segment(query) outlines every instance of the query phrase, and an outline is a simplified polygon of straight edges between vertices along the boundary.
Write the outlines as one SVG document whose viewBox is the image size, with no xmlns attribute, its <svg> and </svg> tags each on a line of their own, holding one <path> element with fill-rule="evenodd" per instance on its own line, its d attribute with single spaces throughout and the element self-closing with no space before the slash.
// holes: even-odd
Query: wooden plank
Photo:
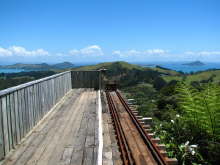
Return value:
<svg viewBox="0 0 220 165">
<path fill-rule="evenodd" d="M 78 103 L 83 101 L 83 95 L 82 95 L 76 99 L 73 104 L 70 101 L 69 103 L 66 107 L 62 109 L 63 113 L 63 115 L 58 119 L 56 123 L 58 125 L 54 126 L 56 130 L 52 132 L 50 136 L 47 136 L 47 139 L 44 140 L 42 147 L 41 147 L 37 149 L 38 153 L 35 153 L 34 158 L 35 159 L 32 159 L 32 162 L 34 162 L 33 160 L 37 160 L 37 161 L 39 165 L 48 164 L 53 164 L 57 162 L 58 161 L 53 161 L 55 160 L 50 157 L 52 157 L 56 159 L 61 157 L 60 147 L 63 148 L 66 142 L 67 142 L 67 138 L 71 129 L 73 125 L 70 123 L 72 123 L 79 112 L 80 108 L 79 106 L 82 106 L 79 104 L 78 106 Z M 78 111 L 76 110 L 77 108 L 78 110 Z M 62 152 L 63 149 L 61 149 Z"/>
<path fill-rule="evenodd" d="M 6 109 L 7 113 L 7 117 L 8 125 L 7 123 L 8 128 L 8 132 L 9 146 L 9 150 L 11 150 L 13 148 L 12 145 L 13 144 L 12 139 L 13 141 L 12 136 L 12 129 L 11 114 L 10 99 L 10 95 L 8 95 L 6 96 L 7 104 Z"/>
<path fill-rule="evenodd" d="M 35 98 L 36 102 L 36 123 L 38 123 L 39 122 L 41 118 L 40 117 L 40 105 L 39 92 L 39 84 L 34 85 L 36 86 L 36 94 Z"/>
<path fill-rule="evenodd" d="M 103 150 L 103 165 L 113 165 L 112 157 L 112 153 L 111 142 L 109 129 L 108 124 L 108 115 L 109 114 L 105 113 L 103 115 L 103 145 L 104 143 Z"/>
<path fill-rule="evenodd" d="M 74 141 L 73 146 L 74 150 L 72 154 L 71 160 L 71 164 L 81 165 L 84 161 L 85 163 L 83 164 L 92 163 L 93 163 L 93 156 L 88 152 L 92 152 L 92 155 L 93 155 L 93 147 L 91 148 L 90 149 L 88 145 L 91 144 L 92 140 L 91 135 L 89 138 L 88 133 L 88 125 L 91 124 L 91 123 L 88 124 L 88 119 L 89 115 L 91 108 L 90 110 L 91 102 L 92 97 L 91 93 L 90 96 L 87 102 L 87 107 L 85 110 L 83 118 L 81 121 L 81 123 L 78 131 L 77 132 L 76 137 L 74 137 Z M 89 161 L 90 158 L 90 163 Z M 87 142 L 87 146 L 86 144 Z M 93 144 L 94 146 L 94 143 Z"/>
<path fill-rule="evenodd" d="M 23 89 L 22 98 L 23 98 L 22 102 L 23 108 L 22 109 L 23 113 L 22 111 L 23 115 L 23 119 L 24 131 L 24 135 L 25 137 L 28 132 L 28 113 L 27 115 L 28 112 L 27 111 L 28 107 L 26 101 L 27 103 L 27 99 L 28 95 L 27 97 L 27 91 L 26 90 L 28 89 L 25 89 L 27 88 Z"/>
<path fill-rule="evenodd" d="M 17 143 L 16 128 L 15 112 L 14 105 L 14 93 L 11 93 L 10 96 L 10 103 L 9 101 L 10 107 L 11 122 L 11 133 L 12 139 L 11 137 L 12 141 L 12 148 L 15 148 L 15 146 Z"/>
<path fill-rule="evenodd" d="M 20 125 L 19 120 L 19 112 L 18 97 L 18 92 L 14 92 L 14 105 L 15 119 L 15 126 L 16 138 L 15 142 L 16 140 L 16 145 L 20 142 L 21 138 L 20 137 L 20 127 L 19 123 Z"/>
<path fill-rule="evenodd" d="M 35 126 L 37 123 L 36 117 L 37 113 L 36 104 L 36 86 L 35 83 L 32 87 L 32 102 L 33 116 L 33 125 Z"/>
<path fill-rule="evenodd" d="M 90 165 L 95 164 L 97 163 L 97 150 L 98 144 L 95 144 L 96 135 L 95 134 L 97 129 L 99 128 L 94 126 L 96 126 L 97 112 L 96 114 L 97 109 L 96 104 L 96 98 L 98 98 L 93 96 L 95 96 L 96 96 L 96 92 L 94 92 L 92 99 L 91 97 L 91 101 L 89 105 L 90 108 L 88 110 L 89 112 L 87 118 L 87 132 L 85 144 L 85 154 L 83 164 L 86 165 Z M 95 154 L 96 152 L 96 155 L 93 154 Z"/>
<path fill-rule="evenodd" d="M 3 119 L 2 117 L 3 121 L 3 125 L 4 141 L 4 149 L 5 155 L 8 154 L 9 150 L 10 150 L 9 143 L 9 135 L 8 124 L 7 105 L 7 98 L 6 96 L 1 98 L 2 102 L 1 100 L 2 104 L 2 113 Z"/>
<path fill-rule="evenodd" d="M 17 96 L 18 110 L 18 114 L 19 120 L 18 118 L 19 125 L 20 135 L 20 139 L 19 142 L 24 136 L 23 123 L 22 112 L 22 101 L 21 94 L 21 90 L 20 90 L 18 91 L 17 92 Z"/>
<path fill-rule="evenodd" d="M 33 115 L 34 117 L 33 106 L 33 86 L 29 86 L 31 87 L 28 87 L 29 99 L 28 97 L 29 101 L 28 100 L 29 104 L 29 115 L 30 125 L 30 129 L 31 131 L 34 125 L 34 119 Z"/>
<path fill-rule="evenodd" d="M 29 106 L 29 88 L 25 88 L 24 90 L 25 94 L 24 92 L 24 97 L 25 101 L 24 99 L 25 103 L 25 118 L 26 124 L 25 122 L 26 128 L 26 135 L 30 130 L 30 119 L 29 115 L 30 117 Z"/>
<path fill-rule="evenodd" d="M 3 120 L 2 105 L 2 99 L 0 96 L 0 160 L 2 160 L 3 159 L 5 155 L 4 150 L 4 137 L 3 124 Z"/>
<path fill-rule="evenodd" d="M 21 91 L 21 111 L 22 115 L 21 113 L 22 119 L 23 132 L 22 133 L 23 137 L 26 135 L 27 131 L 27 125 L 26 112 L 25 97 L 25 91 L 23 88 Z"/>
<path fill-rule="evenodd" d="M 30 103 L 31 117 L 31 131 L 32 129 L 35 125 L 35 121 L 34 116 L 35 116 L 35 112 L 34 109 L 35 111 L 34 106 L 34 91 L 33 86 L 34 85 L 30 86 Z"/>
<path fill-rule="evenodd" d="M 71 159 L 74 148 L 73 146 L 74 146 L 73 142 L 77 132 L 80 126 L 80 123 L 82 119 L 84 112 L 86 104 L 82 104 L 82 103 L 84 100 L 88 100 L 88 94 L 84 93 L 83 97 L 77 103 L 76 101 L 76 105 L 72 106 L 71 111 L 74 111 L 74 115 L 72 115 L 71 121 L 67 124 L 67 128 L 68 127 L 63 134 L 62 138 L 61 143 L 57 144 L 56 147 L 52 153 L 52 156 L 51 154 L 49 165 L 52 165 L 57 163 L 62 165 L 67 164 L 71 162 Z M 60 158 L 61 156 L 61 160 Z"/>
</svg>

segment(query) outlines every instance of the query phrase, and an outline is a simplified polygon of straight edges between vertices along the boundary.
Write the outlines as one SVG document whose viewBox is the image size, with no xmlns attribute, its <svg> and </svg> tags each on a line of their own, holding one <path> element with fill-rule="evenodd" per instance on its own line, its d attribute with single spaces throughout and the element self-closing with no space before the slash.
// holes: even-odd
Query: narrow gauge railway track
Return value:
<svg viewBox="0 0 220 165">
<path fill-rule="evenodd" d="M 120 150 L 123 163 L 123 164 L 128 165 L 167 165 L 171 163 L 167 162 L 168 158 L 163 156 L 160 152 L 155 143 L 153 143 L 150 137 L 144 129 L 143 125 L 139 122 L 137 118 L 127 104 L 118 91 L 106 91 L 106 95 L 110 111 L 114 125 L 115 130 Z"/>
<path fill-rule="evenodd" d="M 115 128 L 116 134 L 117 136 L 120 149 L 122 155 L 121 155 L 123 163 L 123 164 L 128 165 L 134 164 L 134 160 L 131 154 L 130 149 L 126 140 L 125 134 L 124 134 L 122 126 L 119 119 L 119 114 L 118 114 L 115 106 L 109 92 L 106 92 L 106 94 L 109 106 L 109 109 L 111 113 Z"/>
</svg>

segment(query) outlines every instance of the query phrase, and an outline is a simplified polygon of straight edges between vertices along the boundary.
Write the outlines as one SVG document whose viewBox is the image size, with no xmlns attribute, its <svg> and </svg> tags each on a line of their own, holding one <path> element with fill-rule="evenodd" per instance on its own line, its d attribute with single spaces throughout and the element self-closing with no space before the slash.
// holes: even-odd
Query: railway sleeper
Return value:
<svg viewBox="0 0 220 165">
<path fill-rule="evenodd" d="M 138 122 L 142 125 L 146 124 L 142 121 L 140 121 Z"/>
<path fill-rule="evenodd" d="M 150 117 L 145 117 L 141 119 L 147 124 L 152 125 L 152 118 Z"/>
<path fill-rule="evenodd" d="M 138 116 L 137 114 L 136 118 L 138 119 L 142 119 L 144 117 L 142 116 Z"/>
<path fill-rule="evenodd" d="M 137 110 L 133 110 L 131 109 L 133 113 L 138 113 L 138 111 Z"/>
<path fill-rule="evenodd" d="M 150 140 L 154 143 L 160 143 L 160 138 L 156 137 L 157 138 L 153 138 Z"/>
<path fill-rule="evenodd" d="M 166 150 L 166 148 L 165 144 L 156 144 L 156 147 L 160 150 Z"/>
<path fill-rule="evenodd" d="M 166 161 L 168 165 L 177 165 L 178 163 L 177 159 L 175 158 L 170 158 L 166 157 Z"/>
<path fill-rule="evenodd" d="M 161 156 L 167 157 L 167 153 L 166 150 L 160 150 L 160 153 L 163 155 Z"/>
<path fill-rule="evenodd" d="M 151 133 L 152 131 L 152 129 L 150 128 L 148 128 L 144 130 L 148 133 Z"/>
<path fill-rule="evenodd" d="M 148 135 L 151 139 L 152 138 L 156 135 L 153 133 L 148 133 Z"/>
<path fill-rule="evenodd" d="M 146 124 L 144 124 L 143 127 L 145 129 L 151 129 L 151 126 Z"/>
</svg>

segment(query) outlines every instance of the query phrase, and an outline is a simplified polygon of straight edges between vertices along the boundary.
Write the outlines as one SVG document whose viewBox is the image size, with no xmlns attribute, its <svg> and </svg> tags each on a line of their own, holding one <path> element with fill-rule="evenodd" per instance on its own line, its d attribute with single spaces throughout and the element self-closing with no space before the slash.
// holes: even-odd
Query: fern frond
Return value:
<svg viewBox="0 0 220 165">
<path fill-rule="evenodd" d="M 191 121 L 195 124 L 202 129 L 204 129 L 214 137 L 216 136 L 216 137 L 220 135 L 220 87 L 216 85 L 210 84 L 208 84 L 204 86 L 202 91 L 199 91 L 191 86 L 184 83 L 179 83 L 176 89 L 177 93 L 178 91 L 179 104 L 185 113 L 185 120 L 187 120 Z"/>
</svg>

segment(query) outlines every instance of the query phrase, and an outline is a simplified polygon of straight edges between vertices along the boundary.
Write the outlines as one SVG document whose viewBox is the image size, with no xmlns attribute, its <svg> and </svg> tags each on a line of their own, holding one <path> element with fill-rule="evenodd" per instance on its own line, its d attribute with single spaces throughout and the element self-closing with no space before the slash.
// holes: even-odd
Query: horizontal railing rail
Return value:
<svg viewBox="0 0 220 165">
<path fill-rule="evenodd" d="M 0 159 L 3 159 L 10 151 L 16 147 L 21 141 L 31 130 L 45 115 L 65 94 L 72 89 L 71 71 L 67 71 L 62 73 L 27 83 L 0 91 Z"/>
</svg>

